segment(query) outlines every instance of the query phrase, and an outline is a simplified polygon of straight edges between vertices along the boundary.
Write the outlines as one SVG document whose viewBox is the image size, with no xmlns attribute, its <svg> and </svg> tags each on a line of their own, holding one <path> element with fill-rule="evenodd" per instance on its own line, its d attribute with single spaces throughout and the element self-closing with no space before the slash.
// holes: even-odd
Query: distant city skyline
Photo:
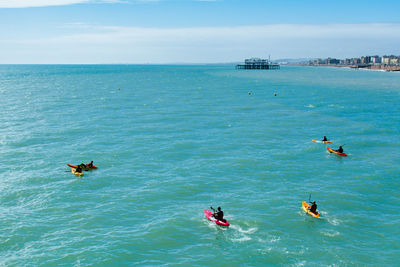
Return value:
<svg viewBox="0 0 400 267">
<path fill-rule="evenodd" d="M 385 1 L 370 3 L 363 1 L 334 1 L 334 3 L 322 3 L 318 1 L 301 2 L 292 0 L 284 1 L 254 0 L 115 0 L 0 0 L 0 64 L 49 64 L 134 63 L 213 63 L 236 62 L 253 57 L 277 59 L 286 58 L 351 58 L 366 55 L 400 55 L 400 18 L 396 13 L 400 6 L 399 1 Z"/>
<path fill-rule="evenodd" d="M 366 55 L 368 56 L 363 56 L 359 58 L 348 58 L 344 59 L 330 58 L 332 57 L 322 59 L 320 58 L 308 61 L 310 65 L 384 65 L 399 66 L 400 64 L 400 56 L 390 55 L 386 55 L 382 56 L 376 55 L 372 56 L 370 55 Z"/>
</svg>

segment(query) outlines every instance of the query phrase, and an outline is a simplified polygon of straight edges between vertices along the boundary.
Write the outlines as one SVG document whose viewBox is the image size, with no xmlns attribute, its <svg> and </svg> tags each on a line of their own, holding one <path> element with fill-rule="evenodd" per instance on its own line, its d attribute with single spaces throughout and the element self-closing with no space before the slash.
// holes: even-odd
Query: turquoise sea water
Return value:
<svg viewBox="0 0 400 267">
<path fill-rule="evenodd" d="M 332 68 L 284 67 L 277 71 L 250 71 L 236 70 L 230 65 L 177 66 L 122 65 L 1 65 L 0 74 L 0 266 L 125 266 L 129 265 L 236 266 L 322 266 L 399 265 L 400 239 L 400 180 L 400 73 L 393 73 Z M 222 228 L 206 220 L 202 211 L 210 206 L 222 207 L 232 227 Z M 79 178 L 72 174 L 66 164 L 92 161 L 100 168 Z M 311 139 L 320 139 L 325 135 L 334 142 L 331 146 L 336 149 L 342 143 L 349 156 L 345 158 L 328 153 L 324 144 L 313 143 Z M 316 219 L 304 214 L 301 209 L 302 200 L 308 201 L 309 193 L 317 203 L 322 218 Z"/>
</svg>

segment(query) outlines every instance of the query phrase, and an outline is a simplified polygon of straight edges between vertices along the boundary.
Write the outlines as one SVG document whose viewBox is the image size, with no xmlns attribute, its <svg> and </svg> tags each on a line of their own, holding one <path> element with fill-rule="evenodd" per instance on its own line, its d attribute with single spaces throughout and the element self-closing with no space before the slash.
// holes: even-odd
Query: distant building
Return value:
<svg viewBox="0 0 400 267">
<path fill-rule="evenodd" d="M 327 60 L 327 64 L 332 65 L 336 65 L 340 64 L 340 60 L 333 58 L 328 58 Z"/>
<path fill-rule="evenodd" d="M 381 64 L 382 62 L 382 58 L 376 55 L 377 56 L 372 56 L 371 59 L 371 63 L 374 64 Z"/>
<path fill-rule="evenodd" d="M 382 59 L 382 64 L 389 65 L 390 63 L 390 57 L 388 56 L 383 56 Z"/>
<path fill-rule="evenodd" d="M 366 56 L 361 58 L 361 63 L 364 64 L 371 64 L 371 56 Z"/>
<path fill-rule="evenodd" d="M 268 63 L 268 60 L 264 59 L 256 58 L 251 58 L 249 59 L 245 59 L 245 64 L 250 65 L 264 65 Z"/>
<path fill-rule="evenodd" d="M 361 64 L 361 59 L 359 58 L 353 58 L 351 59 L 350 60 L 350 65 L 356 65 Z"/>
<path fill-rule="evenodd" d="M 396 57 L 392 57 L 394 58 L 390 58 L 389 64 L 392 65 L 398 65 L 399 63 L 399 59 Z"/>
<path fill-rule="evenodd" d="M 264 70 L 273 69 L 278 69 L 281 67 L 277 64 L 274 64 L 265 59 L 255 58 L 251 58 L 249 59 L 245 59 L 245 64 L 240 64 L 236 65 L 236 68 L 239 69 L 266 69 Z"/>
</svg>

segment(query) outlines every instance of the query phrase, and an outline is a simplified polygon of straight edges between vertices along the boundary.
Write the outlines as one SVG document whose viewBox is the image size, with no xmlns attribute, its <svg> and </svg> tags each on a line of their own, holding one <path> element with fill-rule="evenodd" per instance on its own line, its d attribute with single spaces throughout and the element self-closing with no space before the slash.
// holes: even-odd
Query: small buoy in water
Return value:
<svg viewBox="0 0 400 267">
<path fill-rule="evenodd" d="M 251 95 L 251 92 L 248 92 L 248 95 Z"/>
<path fill-rule="evenodd" d="M 275 94 L 274 92 L 274 96 L 277 96 L 276 92 Z"/>
<path fill-rule="evenodd" d="M 120 88 L 117 89 L 120 90 Z"/>
</svg>

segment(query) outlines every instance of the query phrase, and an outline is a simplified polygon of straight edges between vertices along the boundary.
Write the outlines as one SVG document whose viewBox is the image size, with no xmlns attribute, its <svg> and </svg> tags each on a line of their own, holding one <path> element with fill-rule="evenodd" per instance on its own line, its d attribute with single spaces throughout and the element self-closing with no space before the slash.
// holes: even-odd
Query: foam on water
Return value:
<svg viewBox="0 0 400 267">
<path fill-rule="evenodd" d="M 336 231 L 321 231 L 321 234 L 331 237 L 334 237 L 340 235 L 340 233 Z"/>
</svg>

